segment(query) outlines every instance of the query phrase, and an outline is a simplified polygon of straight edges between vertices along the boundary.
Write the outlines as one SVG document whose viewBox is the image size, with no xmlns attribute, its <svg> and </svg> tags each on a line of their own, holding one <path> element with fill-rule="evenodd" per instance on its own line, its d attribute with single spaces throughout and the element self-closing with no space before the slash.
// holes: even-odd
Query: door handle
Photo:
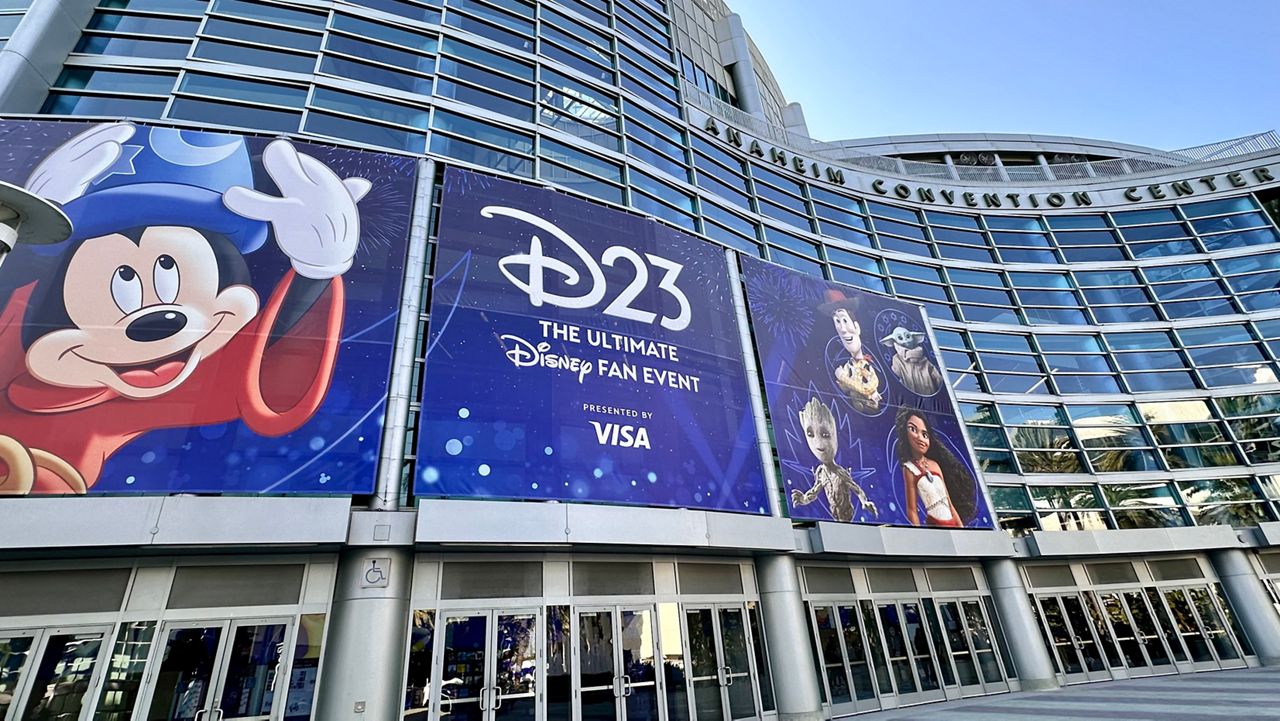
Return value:
<svg viewBox="0 0 1280 721">
<path fill-rule="evenodd" d="M 216 716 L 217 721 L 222 721 L 224 714 L 223 710 L 220 708 L 215 708 L 213 713 L 217 715 Z"/>
<path fill-rule="evenodd" d="M 499 693 L 499 688 L 495 686 L 490 688 L 492 704 L 492 710 L 496 711 L 502 707 L 502 699 Z"/>
<path fill-rule="evenodd" d="M 193 721 L 200 721 L 205 714 L 208 712 L 204 709 L 199 709 L 194 717 Z"/>
<path fill-rule="evenodd" d="M 487 710 L 485 700 L 487 696 L 488 689 L 486 687 L 481 689 L 478 698 L 478 702 L 479 708 L 482 712 Z"/>
<path fill-rule="evenodd" d="M 632 695 L 633 691 L 630 676 L 625 674 L 621 677 L 623 682 L 623 696 L 628 697 Z"/>
<path fill-rule="evenodd" d="M 733 685 L 732 668 L 728 664 L 722 668 L 724 668 L 724 673 L 725 681 L 724 685 L 727 687 Z"/>
</svg>

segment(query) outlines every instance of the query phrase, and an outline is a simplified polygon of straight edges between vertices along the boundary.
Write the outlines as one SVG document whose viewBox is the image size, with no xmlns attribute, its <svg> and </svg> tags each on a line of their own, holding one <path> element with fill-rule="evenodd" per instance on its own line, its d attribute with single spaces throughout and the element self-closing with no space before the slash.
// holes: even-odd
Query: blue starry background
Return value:
<svg viewBox="0 0 1280 721">
<path fill-rule="evenodd" d="M 893 350 L 879 342 L 899 325 L 915 332 L 928 330 L 920 307 L 828 281 L 761 260 L 742 256 L 741 263 L 756 350 L 765 382 L 766 397 L 782 469 L 782 486 L 789 505 L 791 490 L 807 491 L 813 486 L 813 471 L 818 462 L 809 448 L 797 414 L 813 396 L 832 408 L 837 424 L 838 447 L 835 463 L 850 469 L 853 477 L 877 507 L 878 517 L 855 501 L 855 523 L 910 526 L 905 511 L 905 488 L 897 452 L 895 418 L 900 407 L 923 412 L 937 442 L 941 442 L 965 465 L 974 479 L 977 508 L 972 517 L 965 519 L 969 528 L 992 528 L 993 522 L 972 463 L 972 457 L 946 387 L 925 398 L 904 386 L 890 370 Z M 849 360 L 829 316 L 818 310 L 830 288 L 858 301 L 855 319 L 859 322 L 864 353 L 869 354 L 880 378 L 883 407 L 873 414 L 860 412 L 834 382 L 835 368 Z M 811 504 L 790 507 L 793 519 L 833 520 L 824 493 Z M 938 365 L 936 349 L 926 339 L 926 352 L 931 362 Z"/>
<path fill-rule="evenodd" d="M 372 189 L 359 203 L 362 235 L 353 266 L 343 277 L 346 300 L 341 342 L 331 385 L 319 410 L 297 431 L 277 438 L 260 437 L 241 422 L 145 432 L 110 458 L 91 493 L 287 493 L 344 495 L 373 492 L 416 178 L 416 161 L 408 157 L 344 149 L 294 141 L 295 148 L 320 160 L 342 177 L 362 177 L 372 181 Z M 0 179 L 21 185 L 48 151 L 90 127 L 90 123 L 46 121 L 0 122 Z M 51 246 L 19 246 L 0 269 L 0 303 L 6 302 L 15 289 L 48 276 L 71 248 L 67 243 Z M 253 285 L 264 303 L 290 264 L 270 238 L 262 248 L 245 255 Z M 275 196 L 280 193 L 261 165 L 261 153 L 271 138 L 246 137 L 256 189 Z"/>
<path fill-rule="evenodd" d="M 761 514 L 768 509 L 724 255 L 721 249 L 654 222 L 552 191 L 451 168 L 445 178 L 420 423 L 416 491 L 420 496 L 531 499 L 695 508 Z M 600 313 L 636 275 L 629 262 L 602 267 L 608 292 L 594 308 L 566 309 L 548 303 L 537 307 L 498 270 L 499 258 L 529 251 L 531 234 L 541 238 L 546 256 L 562 260 L 581 272 L 582 280 L 573 286 L 552 271 L 543 272 L 547 292 L 570 296 L 584 295 L 590 282 L 582 261 L 546 232 L 511 217 L 483 218 L 479 211 L 490 204 L 517 208 L 551 221 L 575 239 L 597 260 L 610 245 L 658 255 L 685 266 L 675 284 L 690 298 L 691 324 L 681 332 Z M 543 341 L 539 320 L 557 321 L 678 346 L 678 362 L 550 339 L 551 352 L 588 359 L 604 358 L 700 376 L 699 393 L 593 375 L 580 384 L 575 374 L 543 367 L 515 368 L 505 355 L 504 333 L 535 343 Z M 599 444 L 589 420 L 647 426 L 651 450 Z M 662 271 L 652 268 L 647 286 L 630 305 L 671 318 L 679 313 L 676 299 L 657 288 Z M 583 410 L 583 404 L 615 406 L 654 414 L 648 421 Z M 513 271 L 527 281 L 528 266 Z"/>
</svg>

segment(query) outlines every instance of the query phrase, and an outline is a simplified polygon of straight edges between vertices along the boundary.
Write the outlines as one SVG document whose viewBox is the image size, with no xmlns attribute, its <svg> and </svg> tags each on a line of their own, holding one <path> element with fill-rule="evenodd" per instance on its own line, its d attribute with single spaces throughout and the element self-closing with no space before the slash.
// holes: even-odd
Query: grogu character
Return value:
<svg viewBox="0 0 1280 721">
<path fill-rule="evenodd" d="M 820 493 L 824 494 L 833 519 L 842 522 L 853 522 L 855 514 L 854 497 L 874 516 L 878 516 L 878 510 L 858 483 L 854 481 L 850 469 L 838 465 L 835 460 L 838 447 L 838 438 L 835 418 L 830 408 L 815 397 L 809 400 L 798 415 L 809 448 L 819 463 L 813 470 L 813 485 L 806 493 L 794 489 L 791 493 L 792 508 L 810 504 L 816 500 Z"/>
<path fill-rule="evenodd" d="M 928 358 L 924 344 L 926 333 L 910 331 L 899 325 L 887 336 L 881 339 L 881 344 L 894 350 L 894 355 L 891 364 L 891 370 L 908 389 L 921 396 L 930 396 L 937 392 L 943 380 L 939 369 Z"/>
<path fill-rule="evenodd" d="M 11 293 L 0 312 L 0 495 L 86 492 L 94 485 L 105 462 L 123 446 L 152 430 L 241 421 L 259 435 L 278 436 L 297 430 L 315 414 L 328 391 L 340 342 L 344 308 L 343 274 L 352 266 L 360 235 L 357 203 L 372 186 L 367 179 L 338 177 L 330 168 L 281 139 L 267 145 L 261 163 L 281 193 L 278 197 L 254 190 L 251 160 L 243 137 L 114 123 L 93 126 L 49 153 L 30 175 L 27 190 L 62 204 L 74 230 L 51 272 L 30 279 Z M 265 300 L 254 290 L 244 255 L 260 250 L 270 236 L 290 265 Z"/>
</svg>

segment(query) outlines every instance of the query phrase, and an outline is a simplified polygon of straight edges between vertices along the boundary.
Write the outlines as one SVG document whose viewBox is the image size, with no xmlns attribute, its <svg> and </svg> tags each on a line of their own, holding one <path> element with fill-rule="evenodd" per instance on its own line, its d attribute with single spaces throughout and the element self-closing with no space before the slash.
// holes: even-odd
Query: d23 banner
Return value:
<svg viewBox="0 0 1280 721">
<path fill-rule="evenodd" d="M 418 446 L 417 494 L 435 496 L 556 500 L 696 508 L 760 514 L 768 508 L 742 361 L 742 352 L 723 250 L 657 223 L 559 193 L 451 168 L 445 175 Z"/>
<path fill-rule="evenodd" d="M 20 122 L 0 123 L 0 177 L 61 205 L 74 226 L 70 239 L 55 245 L 20 245 L 0 268 L 0 487 L 2 495 L 165 492 L 352 494 L 372 490 L 416 175 L 413 159 L 288 141 L 121 123 Z"/>
<path fill-rule="evenodd" d="M 748 304 L 786 491 L 793 518 L 883 525 L 990 528 L 994 525 L 937 354 L 932 345 L 921 307 L 830 282 L 760 260 L 742 258 Z"/>
</svg>

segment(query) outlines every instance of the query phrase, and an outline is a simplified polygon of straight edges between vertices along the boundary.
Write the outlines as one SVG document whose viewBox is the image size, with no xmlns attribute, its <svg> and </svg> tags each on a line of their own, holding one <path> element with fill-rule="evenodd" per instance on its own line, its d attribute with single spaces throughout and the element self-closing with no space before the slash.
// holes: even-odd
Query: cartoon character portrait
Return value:
<svg viewBox="0 0 1280 721">
<path fill-rule="evenodd" d="M 966 527 L 974 515 L 976 499 L 975 484 L 972 474 L 939 439 L 934 437 L 925 413 L 913 409 L 901 408 L 896 417 L 897 451 L 905 487 L 905 512 L 912 525 L 921 526 L 920 512 L 923 508 L 925 525 L 936 527 Z"/>
<path fill-rule="evenodd" d="M 815 502 L 820 492 L 824 494 L 833 519 L 842 522 L 851 522 L 855 515 L 854 498 L 873 515 L 878 516 L 878 510 L 859 484 L 855 482 L 850 469 L 838 465 L 835 460 L 838 444 L 836 420 L 830 408 L 814 396 L 799 412 L 799 420 L 810 450 L 819 463 L 813 470 L 813 486 L 807 491 L 792 490 L 791 503 L 794 508 Z"/>
<path fill-rule="evenodd" d="M 93 126 L 48 152 L 26 181 L 28 191 L 63 205 L 74 231 L 48 272 L 13 290 L 0 315 L 0 494 L 85 493 L 98 481 L 105 463 L 124 446 L 153 430 L 240 421 L 257 435 L 278 436 L 294 431 L 312 418 L 330 388 L 344 324 L 344 275 L 352 265 L 361 236 L 357 204 L 372 187 L 366 178 L 341 176 L 285 139 L 272 141 L 261 154 L 261 165 L 274 184 L 274 193 L 255 189 L 249 150 L 242 136 L 142 127 L 123 122 Z M 265 298 L 253 286 L 246 258 L 271 242 L 289 262 Z M 270 277 L 252 280 L 271 288 Z"/>
<path fill-rule="evenodd" d="M 837 289 L 828 289 L 824 295 L 825 302 L 818 306 L 819 313 L 831 318 L 840 343 L 849 355 L 849 360 L 838 365 L 834 372 L 835 383 L 846 395 L 855 409 L 866 414 L 877 414 L 882 406 L 884 399 L 880 391 L 880 378 L 870 354 L 866 352 L 861 339 L 861 326 L 857 318 L 857 301 Z"/>
<path fill-rule="evenodd" d="M 894 353 L 891 363 L 891 370 L 908 389 L 921 396 L 930 396 L 938 391 L 942 383 L 942 377 L 938 368 L 928 357 L 925 346 L 926 333 L 911 331 L 899 325 L 888 335 L 881 339 L 881 344 L 891 349 Z"/>
</svg>

